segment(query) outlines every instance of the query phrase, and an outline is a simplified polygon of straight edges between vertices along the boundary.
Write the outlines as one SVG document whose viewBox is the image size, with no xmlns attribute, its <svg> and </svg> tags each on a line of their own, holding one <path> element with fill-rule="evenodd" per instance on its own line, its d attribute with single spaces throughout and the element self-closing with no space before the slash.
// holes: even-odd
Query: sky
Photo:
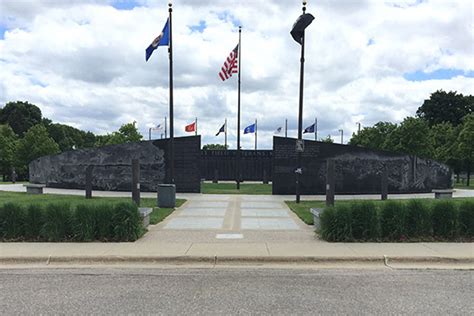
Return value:
<svg viewBox="0 0 474 316">
<path fill-rule="evenodd" d="M 10 101 L 28 101 L 40 107 L 44 116 L 54 121 L 101 134 L 113 132 L 123 124 L 135 121 L 141 133 L 148 139 L 148 128 L 163 123 L 169 108 L 168 56 L 166 47 L 159 47 L 145 63 L 145 49 L 161 31 L 168 16 L 167 1 L 157 0 L 0 0 L 0 107 Z M 318 138 L 330 136 L 340 143 L 339 130 L 344 130 L 344 144 L 357 129 L 357 125 L 370 126 L 379 121 L 401 122 L 405 117 L 415 115 L 417 108 L 438 89 L 474 95 L 474 41 L 473 0 L 308 0 L 307 11 L 316 17 L 306 31 L 304 94 L 304 129 L 318 119 Z M 237 130 L 237 75 L 222 83 L 218 73 L 225 59 L 238 42 L 238 26 L 242 25 L 241 68 L 241 131 L 258 119 L 258 148 L 271 149 L 274 132 L 288 120 L 288 136 L 296 137 L 299 93 L 300 47 L 288 33 L 301 12 L 301 2 L 292 0 L 252 0 L 232 1 L 210 0 L 174 0 L 173 5 L 173 32 L 175 136 L 193 135 L 184 131 L 184 126 L 198 118 L 198 132 L 202 137 L 202 144 L 224 142 L 224 135 L 214 136 L 227 118 L 228 124 L 228 144 L 235 149 Z M 251 149 L 255 146 L 253 134 L 241 134 L 242 149 Z M 153 132 L 153 138 L 160 138 L 159 132 Z M 314 135 L 305 134 L 305 138 L 314 139 Z"/>
</svg>

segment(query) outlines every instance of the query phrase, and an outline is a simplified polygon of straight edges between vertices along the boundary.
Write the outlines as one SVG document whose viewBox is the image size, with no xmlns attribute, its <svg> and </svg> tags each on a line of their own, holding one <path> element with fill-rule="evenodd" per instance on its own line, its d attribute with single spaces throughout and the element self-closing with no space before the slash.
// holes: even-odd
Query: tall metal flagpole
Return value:
<svg viewBox="0 0 474 316">
<path fill-rule="evenodd" d="M 240 166 L 240 99 L 241 77 L 241 54 L 242 50 L 241 45 L 241 26 L 239 26 L 239 39 L 238 60 L 238 109 L 237 130 L 237 180 L 236 182 L 237 190 L 240 190 L 240 171 L 241 173 Z"/>
<path fill-rule="evenodd" d="M 302 135 L 303 113 L 303 98 L 304 76 L 304 58 L 305 36 L 305 31 L 303 30 L 301 46 L 300 71 L 300 76 L 299 99 L 299 105 L 298 128 L 298 141 L 302 144 Z M 300 203 L 300 179 L 302 171 L 301 160 L 302 155 L 301 151 L 298 151 L 297 158 L 296 183 L 296 203 Z M 305 14 L 306 8 L 306 1 L 303 1 L 303 5 L 302 9 L 304 15 Z"/>
<path fill-rule="evenodd" d="M 195 124 L 195 136 L 197 136 L 198 122 L 198 120 L 196 116 L 195 122 L 196 126 Z"/>
<path fill-rule="evenodd" d="M 227 150 L 227 117 L 225 120 L 225 131 L 224 129 L 225 135 L 225 150 Z"/>
<path fill-rule="evenodd" d="M 317 141 L 317 118 L 315 118 L 314 127 L 314 131 L 315 141 Z"/>
<path fill-rule="evenodd" d="M 257 119 L 255 119 L 255 150 L 257 150 Z"/>
<path fill-rule="evenodd" d="M 285 119 L 285 138 L 287 138 L 287 119 Z"/>
<path fill-rule="evenodd" d="M 167 137 L 167 118 L 165 115 L 165 140 Z"/>
<path fill-rule="evenodd" d="M 173 102 L 173 68 L 172 45 L 172 3 L 169 3 L 169 63 L 169 101 L 170 123 L 170 183 L 173 184 L 175 183 L 174 156 L 174 125 Z"/>
</svg>

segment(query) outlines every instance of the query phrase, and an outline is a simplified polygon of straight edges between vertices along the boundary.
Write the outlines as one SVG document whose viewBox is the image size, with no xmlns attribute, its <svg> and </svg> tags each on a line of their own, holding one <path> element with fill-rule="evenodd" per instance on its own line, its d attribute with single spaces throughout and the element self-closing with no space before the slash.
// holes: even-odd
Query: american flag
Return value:
<svg viewBox="0 0 474 316">
<path fill-rule="evenodd" d="M 238 73 L 238 44 L 231 52 L 224 63 L 219 73 L 219 77 L 224 81 L 232 76 L 233 73 Z"/>
</svg>

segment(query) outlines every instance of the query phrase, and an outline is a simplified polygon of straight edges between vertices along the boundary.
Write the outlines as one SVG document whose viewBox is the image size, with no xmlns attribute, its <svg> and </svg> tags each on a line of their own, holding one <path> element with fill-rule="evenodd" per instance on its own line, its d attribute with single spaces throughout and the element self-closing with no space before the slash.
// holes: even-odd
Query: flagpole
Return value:
<svg viewBox="0 0 474 316">
<path fill-rule="evenodd" d="M 225 135 L 225 150 L 227 150 L 227 117 L 225 120 L 225 131 L 224 129 Z"/>
<path fill-rule="evenodd" d="M 174 159 L 174 129 L 173 96 L 173 68 L 172 45 L 172 3 L 168 3 L 169 9 L 169 101 L 170 123 L 170 183 L 174 184 L 175 180 Z"/>
<path fill-rule="evenodd" d="M 195 122 L 196 126 L 195 131 L 195 136 L 197 136 L 198 122 L 198 120 L 196 116 Z"/>
<path fill-rule="evenodd" d="M 317 141 L 317 118 L 315 117 L 314 127 L 315 141 Z"/>
<path fill-rule="evenodd" d="M 239 26 L 239 39 L 238 60 L 238 106 L 237 133 L 237 180 L 236 182 L 237 190 L 240 190 L 240 136 L 240 100 L 241 78 L 241 54 L 242 50 L 241 45 L 241 26 Z"/>
<path fill-rule="evenodd" d="M 149 140 L 151 140 L 151 128 L 149 128 Z"/>
<path fill-rule="evenodd" d="M 305 32 L 303 29 L 301 47 L 300 70 L 300 76 L 299 99 L 299 105 L 298 128 L 298 138 L 299 142 L 302 142 L 303 106 L 303 99 L 304 77 L 304 59 L 305 37 Z M 296 203 L 300 203 L 300 180 L 302 172 L 301 160 L 302 156 L 301 150 L 297 152 L 297 161 L 296 184 Z M 306 8 L 306 1 L 303 1 L 303 5 L 302 9 L 304 15 L 305 14 Z"/>
<path fill-rule="evenodd" d="M 285 119 L 285 138 L 287 138 L 287 119 Z"/>
<path fill-rule="evenodd" d="M 165 140 L 167 137 L 167 118 L 165 115 Z"/>
<path fill-rule="evenodd" d="M 255 119 L 255 150 L 257 150 L 257 119 Z"/>
</svg>

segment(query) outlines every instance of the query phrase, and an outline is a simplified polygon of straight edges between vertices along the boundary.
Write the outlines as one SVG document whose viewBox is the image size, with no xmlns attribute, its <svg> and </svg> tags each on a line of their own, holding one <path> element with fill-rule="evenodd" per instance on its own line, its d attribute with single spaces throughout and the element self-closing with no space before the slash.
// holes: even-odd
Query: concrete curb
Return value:
<svg viewBox="0 0 474 316">
<path fill-rule="evenodd" d="M 289 264 L 293 265 L 324 264 L 346 264 L 351 263 L 358 264 L 379 264 L 386 265 L 396 263 L 411 264 L 449 264 L 453 265 L 460 264 L 472 264 L 474 268 L 474 257 L 439 257 L 433 256 L 417 257 L 409 256 L 405 257 L 397 256 L 393 257 L 381 256 L 345 257 L 315 256 L 210 256 L 115 256 L 108 255 L 104 256 L 22 256 L 0 257 L 0 265 L 25 264 L 115 264 L 161 264 L 166 265 L 200 264 L 219 265 L 233 264 L 237 265 L 242 264 Z"/>
</svg>

